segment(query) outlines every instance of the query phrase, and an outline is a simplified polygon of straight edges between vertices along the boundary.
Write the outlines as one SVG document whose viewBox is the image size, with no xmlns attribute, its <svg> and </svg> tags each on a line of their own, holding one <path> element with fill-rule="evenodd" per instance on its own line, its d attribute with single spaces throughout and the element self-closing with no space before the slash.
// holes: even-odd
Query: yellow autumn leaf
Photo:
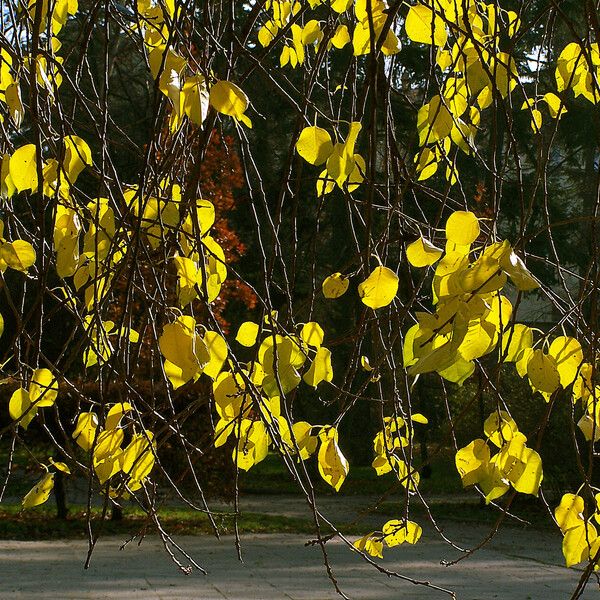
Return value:
<svg viewBox="0 0 600 600">
<path fill-rule="evenodd" d="M 54 486 L 54 473 L 46 473 L 42 478 L 25 496 L 22 501 L 22 506 L 24 510 L 44 503 L 47 501 Z"/>
<path fill-rule="evenodd" d="M 306 344 L 315 348 L 320 348 L 323 342 L 324 338 L 324 331 L 318 323 L 314 322 L 309 322 L 303 325 L 300 335 L 301 338 Z"/>
<path fill-rule="evenodd" d="M 247 347 L 251 347 L 256 344 L 257 338 L 259 331 L 259 325 L 255 323 L 250 321 L 246 321 L 240 325 L 235 340 L 243 346 Z"/>
<path fill-rule="evenodd" d="M 472 442 L 458 451 L 455 456 L 455 461 L 456 467 L 461 477 L 463 488 L 480 482 L 485 476 L 487 467 L 490 460 L 490 453 L 489 446 L 481 439 L 477 439 Z"/>
<path fill-rule="evenodd" d="M 363 303 L 371 308 L 376 309 L 389 305 L 397 294 L 399 281 L 398 276 L 389 268 L 382 266 L 377 266 L 366 280 L 359 284 L 358 291 L 360 297 Z"/>
<path fill-rule="evenodd" d="M 32 404 L 30 400 L 29 393 L 25 388 L 18 388 L 11 396 L 9 403 L 9 413 L 12 419 L 16 421 L 19 420 L 19 424 L 25 431 L 37 413 L 37 407 L 30 408 Z"/>
<path fill-rule="evenodd" d="M 564 536 L 563 541 L 562 548 L 565 559 L 566 566 L 569 567 L 589 560 L 590 556 L 590 547 L 594 542 L 598 536 L 596 528 L 590 523 L 583 523 L 578 526 L 573 527 L 567 530 Z"/>
<path fill-rule="evenodd" d="M 382 526 L 382 532 L 384 536 L 384 540 L 387 546 L 392 547 L 403 544 L 403 543 L 416 544 L 422 535 L 422 529 L 416 522 L 405 520 L 389 520 Z"/>
<path fill-rule="evenodd" d="M 406 32 L 409 38 L 414 42 L 440 46 L 444 46 L 447 39 L 447 34 L 445 24 L 442 18 L 435 14 L 431 9 L 426 6 L 419 4 L 410 8 L 406 18 L 405 25 Z"/>
<path fill-rule="evenodd" d="M 381 536 L 374 532 L 372 532 L 360 538 L 353 543 L 353 547 L 362 552 L 364 552 L 374 557 L 383 558 L 383 544 L 381 540 Z"/>
<path fill-rule="evenodd" d="M 537 390 L 551 395 L 560 385 L 560 378 L 555 358 L 547 355 L 540 349 L 536 349 L 532 354 L 527 363 L 527 374 L 532 385 Z"/>
<path fill-rule="evenodd" d="M 513 327 L 502 333 L 502 352 L 505 362 L 517 362 L 521 356 L 525 349 L 531 348 L 533 344 L 533 331 L 528 326 L 521 324 L 515 324 Z"/>
<path fill-rule="evenodd" d="M 341 487 L 349 471 L 349 463 L 342 453 L 337 442 L 337 430 L 331 426 L 327 431 L 319 434 L 321 443 L 318 454 L 318 470 L 325 482 L 334 488 L 337 492 Z"/>
<path fill-rule="evenodd" d="M 300 421 L 293 424 L 292 429 L 293 433 L 299 452 L 299 457 L 301 460 L 305 460 L 311 456 L 316 450 L 318 442 L 318 437 L 310 434 L 313 428 L 308 422 Z"/>
<path fill-rule="evenodd" d="M 105 430 L 112 430 L 116 429 L 119 425 L 123 416 L 128 412 L 132 411 L 133 409 L 132 405 L 128 402 L 122 402 L 114 405 L 110 408 L 105 421 Z"/>
<path fill-rule="evenodd" d="M 251 128 L 252 124 L 250 119 L 244 114 L 249 105 L 249 101 L 245 93 L 236 85 L 228 81 L 221 80 L 214 84 L 210 89 L 209 99 L 210 105 L 218 112 L 230 116 Z"/>
<path fill-rule="evenodd" d="M 331 362 L 331 351 L 321 345 L 317 351 L 309 370 L 304 374 L 303 378 L 305 382 L 315 388 L 323 381 L 330 382 L 333 378 L 333 370 Z"/>
<path fill-rule="evenodd" d="M 317 166 L 325 163 L 333 151 L 334 146 L 329 133 L 325 130 L 316 126 L 311 126 L 303 129 L 296 143 L 296 149 L 299 154 L 303 158 L 309 163 Z"/>
<path fill-rule="evenodd" d="M 219 333 L 212 331 L 207 331 L 204 336 L 203 340 L 209 353 L 210 357 L 209 361 L 202 370 L 203 374 L 214 380 L 221 371 L 228 355 L 228 349 L 226 341 Z"/>
<path fill-rule="evenodd" d="M 26 190 L 36 191 L 38 187 L 38 182 L 36 152 L 36 147 L 32 144 L 28 144 L 19 148 L 11 155 L 9 165 L 9 172 L 12 182 L 18 192 Z"/>
<path fill-rule="evenodd" d="M 448 219 L 446 225 L 446 235 L 448 240 L 460 246 L 468 246 L 474 242 L 478 237 L 480 232 L 479 220 L 474 213 L 467 211 L 455 211 Z"/>
<path fill-rule="evenodd" d="M 583 351 L 580 343 L 574 338 L 566 336 L 559 336 L 552 341 L 547 353 L 555 359 L 560 381 L 560 385 L 565 388 L 575 381 L 581 365 L 583 362 Z"/>
<path fill-rule="evenodd" d="M 500 448 L 507 442 L 511 440 L 518 431 L 518 427 L 516 423 L 506 411 L 502 410 L 491 413 L 484 423 L 484 432 L 489 440 L 495 445 Z"/>
<path fill-rule="evenodd" d="M 39 407 L 48 407 L 53 405 L 56 399 L 58 392 L 58 382 L 49 369 L 41 368 L 34 371 L 29 387 L 29 395 L 31 403 Z"/>
<path fill-rule="evenodd" d="M 20 272 L 25 272 L 36 262 L 36 252 L 29 242 L 22 240 L 14 240 L 16 241 L 4 243 L 0 245 L 0 270 L 4 270 L 1 265 L 2 261 L 9 267 Z"/>
<path fill-rule="evenodd" d="M 557 522 L 563 534 L 570 529 L 584 525 L 583 513 L 584 511 L 584 499 L 578 495 L 567 493 L 562 496 L 559 506 L 556 507 L 554 514 Z"/>
<path fill-rule="evenodd" d="M 349 279 L 343 276 L 341 273 L 337 272 L 327 277 L 322 284 L 322 291 L 325 298 L 331 299 L 335 299 L 345 294 L 349 286 Z"/>
<path fill-rule="evenodd" d="M 442 255 L 443 251 L 424 238 L 421 237 L 409 245 L 406 250 L 407 259 L 411 265 L 418 268 L 423 267 L 430 266 L 437 262 Z"/>
<path fill-rule="evenodd" d="M 88 143 L 78 136 L 72 135 L 64 137 L 65 149 L 65 154 L 62 166 L 68 180 L 72 185 L 86 166 L 92 166 L 92 155 Z"/>
<path fill-rule="evenodd" d="M 92 412 L 84 412 L 79 414 L 72 437 L 80 447 L 87 451 L 91 450 L 96 436 L 96 432 L 98 425 L 98 419 L 96 414 Z"/>
</svg>

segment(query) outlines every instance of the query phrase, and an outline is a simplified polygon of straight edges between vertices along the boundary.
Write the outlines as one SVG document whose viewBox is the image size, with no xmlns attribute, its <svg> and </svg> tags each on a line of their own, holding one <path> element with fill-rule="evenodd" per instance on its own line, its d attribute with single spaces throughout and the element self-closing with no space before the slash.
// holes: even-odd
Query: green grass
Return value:
<svg viewBox="0 0 600 600">
<path fill-rule="evenodd" d="M 19 505 L 2 505 L 0 507 L 0 539 L 26 540 L 87 538 L 87 522 L 85 510 L 80 506 L 71 506 L 67 520 L 56 519 L 53 505 L 45 505 L 22 512 Z M 238 526 L 240 533 L 291 533 L 310 534 L 315 532 L 311 520 L 253 513 L 245 513 L 238 518 Z M 103 535 L 132 535 L 142 532 L 149 534 L 157 532 L 155 526 L 140 509 L 125 509 L 124 519 L 112 522 L 109 518 L 102 520 L 102 510 L 94 508 L 92 512 L 92 530 Z M 163 527 L 170 535 L 205 535 L 214 533 L 206 514 L 182 508 L 163 507 L 160 511 L 160 520 Z M 230 515 L 218 515 L 214 516 L 220 534 L 234 534 L 234 517 Z"/>
<path fill-rule="evenodd" d="M 265 459 L 246 473 L 240 473 L 240 488 L 244 493 L 261 494 L 298 494 L 300 490 L 285 467 L 281 458 L 274 453 L 270 453 Z M 379 477 L 370 465 L 356 465 L 351 463 L 349 474 L 340 491 L 339 495 L 383 495 L 397 483 L 392 473 Z M 453 494 L 462 492 L 462 487 L 459 476 L 454 465 L 454 455 L 448 451 L 437 455 L 431 464 L 431 478 L 422 479 L 419 487 L 424 494 Z M 316 491 L 321 494 L 336 494 L 333 490 L 323 481 L 317 471 L 314 458 L 311 458 L 305 463 Z"/>
</svg>

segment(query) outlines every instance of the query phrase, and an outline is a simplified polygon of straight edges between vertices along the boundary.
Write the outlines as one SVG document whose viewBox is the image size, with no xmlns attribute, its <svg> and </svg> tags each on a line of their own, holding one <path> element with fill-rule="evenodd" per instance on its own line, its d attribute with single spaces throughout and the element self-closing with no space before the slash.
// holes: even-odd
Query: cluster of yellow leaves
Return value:
<svg viewBox="0 0 600 600">
<path fill-rule="evenodd" d="M 456 211 L 447 219 L 445 251 L 421 237 L 407 247 L 407 256 L 410 263 L 417 267 L 436 265 L 432 285 L 435 313 L 416 312 L 417 323 L 406 332 L 403 350 L 404 365 L 412 376 L 434 371 L 446 379 L 461 385 L 475 371 L 474 361 L 488 354 L 510 335 L 512 308 L 510 300 L 500 293 L 509 279 L 518 290 L 525 291 L 537 288 L 539 284 L 507 241 L 493 243 L 482 248 L 472 248 L 480 233 L 479 219 L 472 212 Z"/>
<path fill-rule="evenodd" d="M 114 404 L 107 412 L 103 429 L 99 424 L 97 415 L 93 412 L 83 412 L 79 414 L 72 437 L 81 448 L 87 452 L 91 452 L 93 467 L 99 482 L 102 485 L 119 473 L 123 473 L 122 487 L 129 492 L 133 492 L 139 489 L 152 470 L 155 460 L 156 446 L 153 433 L 147 430 L 140 432 L 133 431 L 129 443 L 123 448 L 127 425 L 122 423 L 124 416 L 134 408 L 127 402 Z M 120 493 L 111 482 L 113 496 Z"/>
<path fill-rule="evenodd" d="M 269 17 L 258 31 L 258 39 L 263 47 L 268 47 L 281 30 L 287 26 L 291 18 L 297 14 L 302 8 L 301 3 L 295 0 L 267 0 L 264 4 L 263 9 Z"/>
<path fill-rule="evenodd" d="M 18 193 L 25 191 L 37 192 L 40 186 L 44 195 L 50 197 L 57 195 L 60 199 L 66 201 L 70 199 L 70 189 L 86 165 L 92 165 L 91 152 L 86 142 L 77 136 L 71 135 L 63 137 L 63 157 L 60 162 L 53 158 L 41 161 L 42 182 L 38 176 L 38 158 L 35 144 L 29 144 L 19 147 L 10 155 L 3 156 L 2 161 L 1 181 L 3 196 L 7 199 Z"/>
<path fill-rule="evenodd" d="M 191 380 L 196 381 L 203 373 L 214 380 L 217 378 L 224 364 L 228 354 L 227 344 L 221 335 L 215 332 L 207 330 L 201 335 L 198 331 L 198 326 L 194 318 L 183 314 L 173 322 L 164 326 L 163 331 L 158 341 L 160 350 L 165 360 L 163 364 L 164 372 L 175 390 Z"/>
<path fill-rule="evenodd" d="M 373 270 L 366 279 L 358 285 L 357 290 L 362 302 L 367 306 L 373 309 L 381 308 L 389 305 L 394 299 L 398 291 L 399 279 L 395 272 L 384 266 L 380 265 Z M 338 272 L 327 277 L 322 284 L 322 291 L 325 298 L 332 299 L 338 298 L 345 294 L 349 287 L 349 279 Z"/>
<path fill-rule="evenodd" d="M 113 352 L 113 344 L 110 337 L 120 336 L 133 344 L 139 342 L 139 334 L 136 330 L 123 327 L 116 330 L 114 321 L 97 321 L 95 317 L 91 315 L 87 315 L 84 319 L 83 324 L 88 342 L 83 355 L 83 362 L 86 368 L 105 363 L 111 356 Z"/>
<path fill-rule="evenodd" d="M 170 128 L 172 132 L 177 131 L 186 119 L 196 125 L 202 125 L 211 106 L 218 112 L 232 117 L 249 127 L 253 126 L 245 112 L 249 104 L 248 98 L 239 87 L 229 81 L 216 81 L 212 86 L 203 75 L 196 73 L 190 74 L 193 70 L 189 62 L 173 48 L 170 42 L 170 30 L 177 13 L 174 2 L 170 0 L 166 2 L 156 3 L 151 0 L 138 0 L 138 11 L 148 57 L 149 66 L 153 77 L 157 82 L 159 91 L 171 102 Z"/>
<path fill-rule="evenodd" d="M 66 23 L 69 16 L 75 15 L 78 9 L 78 0 L 28 0 L 27 7 L 29 15 L 28 25 L 33 29 L 36 19 L 39 20 L 38 34 L 44 34 L 49 28 L 53 36 L 58 35 L 63 27 Z"/>
<path fill-rule="evenodd" d="M 383 558 L 383 550 L 384 544 L 391 548 L 406 543 L 413 545 L 418 542 L 422 534 L 422 528 L 415 522 L 408 520 L 399 520 L 395 519 L 386 522 L 383 526 L 381 531 L 375 531 L 369 533 L 355 541 L 353 545 L 358 551 L 365 552 L 371 556 L 379 558 Z"/>
<path fill-rule="evenodd" d="M 383 55 L 392 55 L 400 52 L 400 42 L 389 23 L 386 28 L 388 5 L 382 0 L 354 0 L 354 10 L 356 18 L 356 24 L 353 32 L 352 41 L 355 56 L 368 54 L 380 44 Z M 375 37 L 371 38 L 371 26 Z M 384 34 L 385 38 L 381 39 Z"/>
<path fill-rule="evenodd" d="M 63 57 L 57 55 L 61 47 L 61 42 L 57 37 L 70 17 L 76 14 L 78 10 L 78 0 L 28 0 L 26 4 L 27 8 L 27 26 L 32 32 L 37 22 L 41 43 L 45 45 L 44 53 L 40 52 L 36 57 L 26 56 L 24 62 L 27 71 L 35 67 L 37 84 L 48 93 L 49 98 L 54 98 L 56 90 L 60 87 L 62 80 L 61 67 L 64 61 Z M 12 114 L 21 103 L 17 84 L 9 109 L 14 122 L 19 127 L 21 119 Z"/>
<path fill-rule="evenodd" d="M 543 120 L 542 113 L 539 108 L 539 103 L 545 103 L 552 119 L 559 119 L 568 111 L 562 102 L 562 101 L 557 95 L 551 92 L 549 92 L 536 99 L 526 99 L 523 103 L 521 109 L 524 110 L 529 109 L 531 116 L 531 127 L 534 133 L 538 133 L 541 129 Z"/>
<path fill-rule="evenodd" d="M 452 0 L 431 0 L 410 7 L 405 23 L 405 29 L 408 37 L 413 42 L 437 46 L 436 64 L 446 75 L 443 89 L 419 110 L 417 124 L 421 149 L 415 159 L 420 180 L 428 179 L 436 173 L 440 163 L 446 165 L 446 178 L 452 185 L 458 180 L 458 172 L 450 151 L 455 147 L 467 154 L 471 153 L 480 120 L 480 112 L 491 105 L 496 94 L 505 99 L 517 85 L 518 75 L 514 58 L 499 49 L 501 36 L 513 37 L 520 25 L 516 12 L 503 10 L 496 4 L 473 0 L 457 3 Z M 453 35 L 448 35 L 449 29 Z"/>
<path fill-rule="evenodd" d="M 336 185 L 341 189 L 345 189 L 349 192 L 355 191 L 364 179 L 366 165 L 362 156 L 354 152 L 361 125 L 358 121 L 350 123 L 348 136 L 344 142 L 338 142 L 334 144 L 330 135 L 326 130 L 316 126 L 307 127 L 302 130 L 296 143 L 296 149 L 300 156 L 309 163 L 316 166 L 325 164 L 325 168 L 318 177 L 316 187 L 318 197 L 331 193 Z"/>
<path fill-rule="evenodd" d="M 476 439 L 456 453 L 455 462 L 464 487 L 477 485 L 484 494 L 487 504 L 505 494 L 511 486 L 518 492 L 537 496 L 543 475 L 541 458 L 537 452 L 526 445 L 527 437 L 519 431 L 515 422 L 506 411 L 501 410 L 491 414 L 484 423 L 484 432 L 487 439 Z M 490 445 L 497 447 L 499 452 L 491 456 Z"/>
<path fill-rule="evenodd" d="M 38 20 L 38 32 L 43 35 L 49 30 L 47 49 L 43 54 L 38 54 L 34 61 L 29 55 L 24 58 L 24 65 L 26 70 L 30 69 L 32 61 L 36 70 L 36 79 L 39 86 L 46 89 L 51 99 L 62 82 L 62 76 L 59 69 L 64 59 L 56 55 L 62 45 L 57 37 L 70 15 L 74 15 L 78 9 L 78 0 L 30 0 L 27 4 L 27 24 L 30 29 L 34 28 L 34 23 Z M 0 51 L 0 101 L 6 105 L 8 114 L 17 129 L 21 126 L 24 116 L 24 109 L 19 82 L 12 68 L 13 60 L 11 54 L 3 47 Z M 0 114 L 0 123 L 4 120 Z"/>
<path fill-rule="evenodd" d="M 410 423 L 399 417 L 384 417 L 384 429 L 377 433 L 373 441 L 375 456 L 372 465 L 379 477 L 393 471 L 402 485 L 411 492 L 415 491 L 419 483 L 419 473 L 410 467 L 405 460 L 404 450 L 411 442 L 413 435 L 413 423 L 428 424 L 427 418 L 420 414 L 412 414 Z"/>
<path fill-rule="evenodd" d="M 0 218 L 0 273 L 6 272 L 7 267 L 18 271 L 25 272 L 35 263 L 36 258 L 36 254 L 34 249 L 30 243 L 24 240 L 18 239 L 11 242 L 7 241 L 4 237 L 4 223 Z"/>
<path fill-rule="evenodd" d="M 20 128 L 24 115 L 24 111 L 19 84 L 14 78 L 14 74 L 12 70 L 12 57 L 4 48 L 0 48 L 0 102 L 6 104 L 7 111 L 16 128 Z M 0 114 L 0 123 L 3 122 L 3 118 Z"/>
<path fill-rule="evenodd" d="M 325 334 L 319 323 L 309 322 L 302 325 L 298 334 L 281 335 L 275 331 L 276 313 L 265 318 L 264 325 L 249 321 L 242 323 L 237 332 L 236 341 L 246 348 L 256 347 L 261 331 L 265 334 L 258 347 L 255 358 L 240 370 L 221 372 L 213 382 L 213 395 L 219 420 L 215 428 L 215 446 L 220 447 L 233 434 L 237 441 L 232 454 L 233 461 L 240 468 L 247 470 L 265 458 L 271 443 L 282 452 L 298 453 L 299 459 L 305 460 L 315 452 L 320 441 L 318 456 L 319 471 L 324 480 L 338 491 L 348 472 L 349 466 L 338 445 L 338 432 L 333 426 L 322 426 L 318 434 L 311 433 L 315 427 L 303 421 L 292 424 L 282 415 L 281 403 L 285 396 L 297 388 L 302 380 L 315 389 L 322 383 L 333 381 L 333 372 L 330 350 L 323 346 Z"/>
<path fill-rule="evenodd" d="M 207 200 L 197 199 L 194 213 L 194 209 L 184 218 L 179 228 L 179 237 L 181 254 L 173 259 L 178 277 L 178 298 L 182 308 L 191 302 L 200 294 L 209 303 L 214 301 L 220 293 L 221 288 L 227 277 L 227 270 L 224 251 L 215 238 L 209 234 L 215 220 L 215 210 L 213 204 Z"/>
<path fill-rule="evenodd" d="M 12 419 L 16 421 L 25 431 L 37 413 L 39 408 L 54 406 L 58 393 L 58 382 L 49 369 L 43 368 L 38 368 L 33 373 L 27 389 L 23 387 L 18 388 L 12 395 L 9 402 L 9 413 Z"/>
<path fill-rule="evenodd" d="M 379 45 L 383 55 L 392 55 L 400 51 L 400 42 L 387 19 L 388 4 L 382 0 L 333 0 L 329 3 L 333 12 L 341 15 L 354 8 L 355 22 L 351 37 L 347 23 L 339 23 L 332 37 L 328 42 L 328 51 L 332 46 L 340 50 L 352 41 L 354 56 L 368 54 Z M 280 67 L 290 64 L 294 68 L 305 61 L 305 46 L 314 45 L 316 52 L 324 36 L 319 20 L 311 19 L 302 25 L 293 22 L 289 28 L 291 39 L 285 39 L 280 56 Z M 301 6 L 300 2 L 287 0 L 269 0 L 264 7 L 268 17 L 258 33 L 258 40 L 264 48 L 270 46 L 280 32 L 300 10 Z M 324 4 L 326 0 L 308 0 L 312 9 Z M 375 35 L 371 39 L 371 27 Z"/>
<path fill-rule="evenodd" d="M 600 99 L 597 82 L 600 75 L 600 51 L 598 43 L 590 43 L 582 46 L 576 42 L 571 42 L 561 52 L 558 58 L 555 73 L 558 92 L 562 92 L 569 89 L 573 90 L 575 97 L 582 96 L 591 103 L 597 104 Z"/>
<path fill-rule="evenodd" d="M 596 528 L 592 522 L 593 520 L 600 525 L 600 494 L 596 494 L 594 500 L 594 511 L 589 518 L 584 517 L 585 503 L 583 498 L 578 495 L 567 493 L 562 496 L 561 501 L 554 514 L 558 525 L 563 535 L 562 549 L 567 568 L 583 562 L 594 561 L 594 567 L 597 571 L 600 558 L 600 537 Z"/>
</svg>

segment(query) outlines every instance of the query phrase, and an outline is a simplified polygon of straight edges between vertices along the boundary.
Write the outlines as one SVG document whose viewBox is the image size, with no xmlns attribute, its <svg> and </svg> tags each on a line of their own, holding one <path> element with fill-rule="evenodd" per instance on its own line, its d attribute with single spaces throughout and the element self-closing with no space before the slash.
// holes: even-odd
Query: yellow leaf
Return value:
<svg viewBox="0 0 600 600">
<path fill-rule="evenodd" d="M 311 456 L 316 451 L 318 440 L 317 436 L 311 434 L 312 427 L 308 422 L 300 421 L 293 424 L 292 428 L 294 436 L 299 452 L 299 457 L 301 460 L 305 460 Z"/>
<path fill-rule="evenodd" d="M 122 402 L 114 405 L 110 408 L 105 421 L 105 430 L 111 430 L 116 429 L 119 425 L 122 418 L 126 413 L 132 411 L 133 409 L 132 405 L 128 402 Z"/>
<path fill-rule="evenodd" d="M 536 390 L 550 394 L 554 392 L 560 385 L 560 379 L 555 358 L 544 354 L 542 349 L 534 350 L 527 364 L 527 374 L 532 385 Z"/>
<path fill-rule="evenodd" d="M 214 380 L 220 372 L 228 355 L 228 349 L 226 341 L 219 333 L 211 331 L 207 331 L 204 336 L 203 340 L 207 348 L 210 355 L 210 359 L 201 372 Z"/>
<path fill-rule="evenodd" d="M 471 212 L 465 211 L 455 211 L 448 219 L 446 225 L 446 235 L 448 240 L 458 245 L 467 246 L 471 244 L 478 238 L 480 231 L 479 221 L 476 215 Z"/>
<path fill-rule="evenodd" d="M 403 543 L 416 544 L 422 535 L 422 529 L 416 522 L 401 520 L 390 520 L 385 523 L 382 528 L 382 532 L 384 535 L 384 540 L 388 547 L 392 547 L 403 544 Z"/>
<path fill-rule="evenodd" d="M 516 423 L 506 411 L 501 410 L 493 412 L 484 423 L 484 432 L 489 440 L 498 447 L 502 447 L 505 443 L 510 441 L 518 431 L 518 427 Z"/>
<path fill-rule="evenodd" d="M 29 395 L 31 403 L 39 407 L 48 407 L 53 405 L 56 399 L 59 389 L 57 380 L 53 376 L 50 370 L 45 368 L 41 368 L 34 371 L 29 388 Z"/>
<path fill-rule="evenodd" d="M 483 439 L 477 439 L 466 446 L 462 448 L 456 453 L 455 460 L 456 467 L 461 477 L 463 487 L 465 487 L 479 483 L 485 475 L 490 459 L 490 451 L 488 446 Z"/>
<path fill-rule="evenodd" d="M 317 166 L 325 163 L 333 151 L 333 145 L 331 137 L 327 131 L 317 126 L 311 126 L 303 129 L 296 143 L 296 151 L 309 163 Z"/>
<path fill-rule="evenodd" d="M 9 173 L 12 181 L 18 192 L 26 190 L 37 191 L 38 185 L 37 165 L 36 156 L 36 147 L 32 144 L 28 144 L 17 149 L 11 156 L 9 164 Z"/>
<path fill-rule="evenodd" d="M 561 117 L 567 110 L 562 101 L 556 94 L 551 92 L 544 94 L 543 99 L 547 104 L 551 117 L 556 119 Z"/>
<path fill-rule="evenodd" d="M 590 546 L 598 537 L 596 528 L 590 523 L 582 523 L 580 526 L 573 527 L 566 531 L 563 540 L 562 548 L 565 559 L 566 565 L 568 567 L 590 560 Z"/>
<path fill-rule="evenodd" d="M 64 140 L 65 144 L 65 154 L 62 166 L 69 182 L 73 184 L 86 166 L 92 165 L 92 158 L 91 151 L 88 145 L 81 137 L 74 136 L 65 136 Z"/>
<path fill-rule="evenodd" d="M 575 381 L 581 365 L 583 362 L 583 352 L 580 344 L 576 339 L 566 336 L 559 336 L 553 340 L 547 353 L 554 358 L 560 379 L 560 385 L 566 388 Z"/>
<path fill-rule="evenodd" d="M 211 87 L 209 97 L 210 104 L 218 112 L 232 117 L 250 127 L 252 126 L 249 118 L 244 114 L 249 105 L 249 101 L 245 93 L 236 85 L 227 81 L 219 81 Z"/>
<path fill-rule="evenodd" d="M 195 330 L 196 324 L 194 318 L 187 316 L 181 316 L 173 323 L 165 325 L 162 334 L 159 339 L 159 347 L 166 360 L 181 370 L 181 378 L 177 377 L 177 383 L 186 382 L 199 374 L 201 370 L 210 360 L 210 355 L 205 343 Z M 175 385 L 173 379 L 171 383 Z"/>
<path fill-rule="evenodd" d="M 540 287 L 540 283 L 529 271 L 520 257 L 512 251 L 503 255 L 500 260 L 500 264 L 505 273 L 509 276 L 519 291 L 529 291 Z"/>
<path fill-rule="evenodd" d="M 209 96 L 204 77 L 199 75 L 186 78 L 181 92 L 183 96 L 183 112 L 187 115 L 191 122 L 197 125 L 202 125 L 207 116 L 209 105 Z"/>
<path fill-rule="evenodd" d="M 331 352 L 325 347 L 321 346 L 318 349 L 309 370 L 303 376 L 304 381 L 315 388 L 323 381 L 331 382 L 333 378 L 333 370 L 331 362 Z"/>
<path fill-rule="evenodd" d="M 315 322 L 309 322 L 303 325 L 300 335 L 303 341 L 310 346 L 316 348 L 320 348 L 323 342 L 324 338 L 324 334 L 323 330 L 319 324 Z"/>
<path fill-rule="evenodd" d="M 337 272 L 327 277 L 323 282 L 322 287 L 323 295 L 329 299 L 335 299 L 345 294 L 349 286 L 349 279 L 343 276 L 341 273 Z"/>
<path fill-rule="evenodd" d="M 256 344 L 257 338 L 259 331 L 259 325 L 250 321 L 248 321 L 241 324 L 238 330 L 236 337 L 236 341 L 242 345 L 246 347 L 251 347 Z"/>
<path fill-rule="evenodd" d="M 44 503 L 47 501 L 54 486 L 54 473 L 46 473 L 42 478 L 25 496 L 22 501 L 22 506 L 24 510 Z"/>
<path fill-rule="evenodd" d="M 340 49 L 347 45 L 350 41 L 350 37 L 347 25 L 338 25 L 336 30 L 330 41 L 331 44 L 337 48 Z"/>
<path fill-rule="evenodd" d="M 516 362 L 520 357 L 525 349 L 533 347 L 533 331 L 528 326 L 521 324 L 516 324 L 510 329 L 502 333 L 502 356 L 505 356 L 504 362 Z"/>
<path fill-rule="evenodd" d="M 73 438 L 80 447 L 87 451 L 91 450 L 96 436 L 96 430 L 98 426 L 98 419 L 95 413 L 90 412 L 79 413 L 77 420 L 75 429 L 72 435 Z"/>
<path fill-rule="evenodd" d="M 569 493 L 562 496 L 559 506 L 555 510 L 554 512 L 556 520 L 563 534 L 570 529 L 584 525 L 583 510 L 584 512 L 584 501 L 582 497 Z"/>
<path fill-rule="evenodd" d="M 245 384 L 241 376 L 230 372 L 221 372 L 213 383 L 213 393 L 215 401 L 215 407 L 221 419 L 230 421 L 238 417 L 243 407 L 246 408 L 250 403 L 250 398 L 245 392 Z"/>
<path fill-rule="evenodd" d="M 357 540 L 353 543 L 353 547 L 362 552 L 364 552 L 374 557 L 383 558 L 383 544 L 379 535 L 374 532 L 368 534 Z"/>
<path fill-rule="evenodd" d="M 21 98 L 20 86 L 16 83 L 12 83 L 5 89 L 5 101 L 8 107 L 11 118 L 15 124 L 16 128 L 20 127 L 24 117 L 24 109 Z"/>
<path fill-rule="evenodd" d="M 337 491 L 340 489 L 349 471 L 349 463 L 342 453 L 337 442 L 337 432 L 335 428 L 330 427 L 325 435 L 320 434 L 321 442 L 318 454 L 318 469 L 323 479 Z"/>
<path fill-rule="evenodd" d="M 397 275 L 387 267 L 377 266 L 366 280 L 359 284 L 358 291 L 360 297 L 363 303 L 371 308 L 376 309 L 384 307 L 390 304 L 393 300 L 397 293 L 399 280 Z"/>
<path fill-rule="evenodd" d="M 406 32 L 409 38 L 414 42 L 440 46 L 444 46 L 447 39 L 447 34 L 444 21 L 429 8 L 422 5 L 417 5 L 410 8 L 406 18 L 405 25 Z"/>
<path fill-rule="evenodd" d="M 439 260 L 443 253 L 443 250 L 435 246 L 427 240 L 422 237 L 409 245 L 406 250 L 407 258 L 410 264 L 415 267 L 423 267 L 432 265 Z"/>
<path fill-rule="evenodd" d="M 0 261 L 4 261 L 8 267 L 18 271 L 25 272 L 35 263 L 36 257 L 35 251 L 30 243 L 23 240 L 14 240 L 16 241 L 4 243 L 0 245 Z"/>
<path fill-rule="evenodd" d="M 49 458 L 49 463 L 57 469 L 57 470 L 62 472 L 66 474 L 71 474 L 71 472 L 67 464 L 63 462 L 58 461 L 54 461 L 52 457 Z"/>
<path fill-rule="evenodd" d="M 26 429 L 37 413 L 37 407 L 30 408 L 31 404 L 28 391 L 23 388 L 18 388 L 12 395 L 9 402 L 9 414 L 14 421 L 19 420 L 19 425 Z"/>
</svg>

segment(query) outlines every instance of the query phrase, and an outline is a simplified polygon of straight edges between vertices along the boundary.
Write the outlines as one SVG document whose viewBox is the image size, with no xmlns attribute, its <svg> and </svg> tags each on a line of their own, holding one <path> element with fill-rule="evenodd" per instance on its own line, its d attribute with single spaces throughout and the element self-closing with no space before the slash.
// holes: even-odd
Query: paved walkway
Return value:
<svg viewBox="0 0 600 600">
<path fill-rule="evenodd" d="M 209 573 L 205 576 L 198 572 L 185 577 L 170 561 L 158 539 L 149 537 L 139 546 L 133 543 L 120 550 L 121 538 L 105 538 L 98 543 L 89 570 L 82 570 L 88 545 L 83 541 L 16 542 L 0 540 L 0 599 L 122 599 L 281 600 L 321 600 L 338 598 L 326 575 L 319 547 L 305 547 L 306 536 L 293 535 L 250 535 L 242 538 L 244 565 L 238 564 L 233 538 L 229 536 L 218 541 L 209 537 L 184 537 L 177 540 Z M 385 551 L 381 566 L 418 579 L 428 579 L 436 585 L 453 589 L 460 600 L 564 600 L 569 599 L 581 572 L 562 567 L 559 536 L 507 528 L 487 547 L 455 566 L 445 567 L 440 564 L 441 559 L 452 560 L 459 554 L 436 538 L 433 532 L 426 530 L 420 543 L 413 547 L 399 547 Z M 434 599 L 451 597 L 433 589 L 390 578 L 378 572 L 337 541 L 328 544 L 328 554 L 340 587 L 349 597 L 357 600 Z M 486 533 L 486 528 L 455 525 L 447 528 L 446 533 L 456 541 L 467 545 L 478 542 Z M 587 600 L 600 597 L 598 583 L 592 580 L 582 597 Z"/>
</svg>

